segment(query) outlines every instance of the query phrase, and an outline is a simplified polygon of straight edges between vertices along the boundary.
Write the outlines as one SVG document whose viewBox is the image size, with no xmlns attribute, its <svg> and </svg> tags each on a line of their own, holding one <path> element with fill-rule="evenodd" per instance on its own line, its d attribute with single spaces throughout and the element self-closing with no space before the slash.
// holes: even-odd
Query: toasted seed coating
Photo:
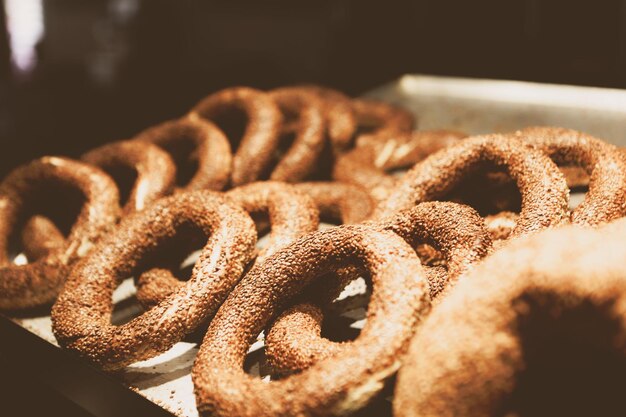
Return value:
<svg viewBox="0 0 626 417">
<path fill-rule="evenodd" d="M 231 203 L 240 207 L 249 214 L 266 213 L 270 219 L 271 229 L 269 233 L 269 242 L 258 254 L 255 259 L 256 263 L 262 262 L 273 253 L 305 234 L 317 230 L 319 225 L 319 216 L 318 211 L 312 199 L 299 191 L 292 185 L 278 182 L 266 181 L 247 184 L 233 189 L 223 195 Z M 177 279 L 170 269 L 163 268 L 153 268 L 142 273 L 137 280 L 137 298 L 144 307 L 152 307 L 184 286 L 184 282 Z"/>
<path fill-rule="evenodd" d="M 516 182 L 522 197 L 522 209 L 511 237 L 515 237 L 547 228 L 569 223 L 569 191 L 564 177 L 552 160 L 540 151 L 518 139 L 502 135 L 487 135 L 468 138 L 431 155 L 417 164 L 403 176 L 391 194 L 377 206 L 372 216 L 372 220 L 381 220 L 418 203 L 440 198 L 453 188 L 464 176 L 486 163 L 492 163 L 505 169 Z"/>
<path fill-rule="evenodd" d="M 73 269 L 52 310 L 53 331 L 60 345 L 108 370 L 120 369 L 134 362 L 152 357 L 167 350 L 212 316 L 240 279 L 246 265 L 253 255 L 256 235 L 252 220 L 242 209 L 232 204 L 215 192 L 199 191 L 179 194 L 162 199 L 144 211 L 125 217 L 114 232 L 99 244 L 98 248 Z M 123 278 L 135 275 L 151 263 L 151 257 L 158 257 L 160 247 L 188 228 L 199 229 L 208 239 L 189 280 L 174 293 L 143 314 L 122 325 L 111 325 L 112 303 L 112 292 Z"/>
<path fill-rule="evenodd" d="M 206 189 L 220 191 L 229 184 L 233 160 L 230 143 L 222 131 L 210 121 L 203 119 L 196 114 L 191 113 L 182 118 L 164 122 L 140 132 L 133 140 L 147 142 L 157 145 L 167 151 L 177 163 L 177 175 L 179 182 L 183 181 L 182 174 L 187 168 L 195 163 L 197 167 L 189 178 L 184 178 L 185 183 L 178 183 L 178 189 L 184 191 L 192 191 Z"/>
<path fill-rule="evenodd" d="M 279 107 L 267 93 L 247 87 L 231 87 L 212 94 L 202 100 L 192 109 L 191 114 L 205 119 L 212 120 L 233 109 L 239 109 L 247 115 L 247 122 L 243 136 L 240 141 L 239 145 L 234 151 L 232 165 L 231 184 L 236 186 L 259 180 L 272 161 L 274 152 L 278 148 L 282 117 Z M 232 144 L 240 138 L 228 138 Z"/>
<path fill-rule="evenodd" d="M 110 231 L 116 222 L 120 213 L 117 188 L 110 177 L 98 169 L 77 161 L 59 157 L 43 157 L 13 170 L 0 185 L 0 309 L 24 309 L 52 303 L 64 284 L 68 271 L 80 258 L 88 254 L 100 238 Z M 63 187 L 70 187 L 78 190 L 84 199 L 84 203 L 67 236 L 62 243 L 57 241 L 49 250 L 43 248 L 39 258 L 25 265 L 14 265 L 9 253 L 11 236 L 17 232 L 17 227 L 35 214 L 42 207 L 36 207 L 38 194 L 44 191 L 48 192 Z M 46 232 L 57 233 L 52 227 L 48 227 Z"/>
<path fill-rule="evenodd" d="M 348 225 L 325 230 L 307 235 L 273 255 L 250 271 L 231 294 L 211 323 L 203 341 L 192 371 L 197 405 L 202 415 L 228 416 L 273 416 L 344 415 L 361 408 L 383 387 L 384 381 L 396 371 L 402 353 L 416 326 L 429 308 L 428 284 L 419 260 L 410 246 L 394 233 L 387 231 L 379 231 L 367 226 L 352 226 Z M 334 357 L 320 362 L 303 372 L 269 384 L 244 373 L 243 363 L 248 347 L 274 316 L 313 279 L 355 260 L 369 270 L 373 284 L 373 288 L 367 324 L 352 346 Z"/>
<path fill-rule="evenodd" d="M 386 223 L 371 226 L 395 232 L 414 248 L 419 244 L 429 244 L 441 252 L 446 260 L 446 269 L 442 272 L 440 268 L 425 268 L 427 273 L 431 297 L 437 301 L 445 297 L 458 280 L 476 263 L 491 251 L 491 240 L 481 217 L 470 207 L 448 202 L 426 202 L 401 213 Z M 351 342 L 334 342 L 321 337 L 322 323 L 324 315 L 322 309 L 313 303 L 307 302 L 288 309 L 274 321 L 266 335 L 266 354 L 270 363 L 274 369 L 283 374 L 301 371 L 326 358 L 331 357 L 349 346 Z"/>
<path fill-rule="evenodd" d="M 626 281 L 624 275 L 626 220 L 619 220 L 596 230 L 574 226 L 542 232 L 513 241 L 487 259 L 470 273 L 448 298 L 442 301 L 418 330 L 400 371 L 393 401 L 394 415 L 401 417 L 428 417 L 475 416 L 517 414 L 514 399 L 521 387 L 523 375 L 533 372 L 542 380 L 549 379 L 553 369 L 532 360 L 561 339 L 564 344 L 560 356 L 568 357 L 565 350 L 580 348 L 592 357 L 576 357 L 582 363 L 599 359 L 597 355 L 615 358 L 617 364 L 626 362 Z M 603 415 L 607 410 L 612 416 L 617 410 L 613 406 L 624 403 L 620 390 L 615 398 L 606 397 L 607 404 L 589 403 L 589 399 L 568 396 L 566 402 L 582 405 Z M 569 409 L 562 398 L 551 395 L 539 404 L 542 410 Z M 592 383 L 609 393 L 611 382 L 600 379 Z M 516 406 L 530 406 L 533 399 L 522 397 Z M 572 372 L 568 378 L 585 378 Z M 577 363 L 571 363 L 568 368 L 576 370 Z M 547 332 L 557 338 L 541 337 Z M 584 346 L 593 348 L 585 351 Z"/>
</svg>

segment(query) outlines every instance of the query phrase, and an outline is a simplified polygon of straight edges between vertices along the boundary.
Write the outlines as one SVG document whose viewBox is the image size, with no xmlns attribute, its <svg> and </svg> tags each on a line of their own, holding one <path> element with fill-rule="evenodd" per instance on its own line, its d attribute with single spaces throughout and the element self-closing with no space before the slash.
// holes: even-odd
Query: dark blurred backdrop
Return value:
<svg viewBox="0 0 626 417">
<path fill-rule="evenodd" d="M 204 95 L 226 86 L 242 84 L 265 88 L 300 82 L 324 83 L 355 95 L 405 73 L 413 72 L 620 87 L 626 87 L 626 1 L 616 0 L 574 2 L 565 0 L 476 1 L 426 0 L 409 1 L 325 0 L 310 1 L 110 0 L 0 0 L 4 5 L 0 19 L 0 171 L 2 175 L 17 164 L 43 154 L 67 154 L 75 156 L 101 142 L 125 138 L 154 123 L 180 115 Z"/>
</svg>

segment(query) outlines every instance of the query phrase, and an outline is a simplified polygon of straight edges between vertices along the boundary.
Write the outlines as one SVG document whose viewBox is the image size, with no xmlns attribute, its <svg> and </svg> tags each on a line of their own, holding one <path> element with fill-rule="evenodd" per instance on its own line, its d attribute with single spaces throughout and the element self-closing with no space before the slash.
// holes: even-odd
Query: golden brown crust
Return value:
<svg viewBox="0 0 626 417">
<path fill-rule="evenodd" d="M 533 398 L 523 397 L 523 375 L 535 374 L 538 383 L 554 377 L 554 369 L 577 369 L 577 363 L 594 364 L 598 357 L 611 358 L 623 368 L 626 333 L 626 283 L 624 275 L 626 220 L 621 220 L 596 230 L 571 227 L 547 231 L 512 242 L 479 265 L 433 312 L 418 330 L 399 374 L 393 404 L 395 416 L 402 417 L 449 417 L 454 416 L 517 415 L 514 398 L 518 398 L 517 406 L 522 405 L 532 410 Z M 544 411 L 572 409 L 566 403 L 583 404 L 594 412 L 614 414 L 616 404 L 623 408 L 622 392 L 611 387 L 615 380 L 598 378 L 591 381 L 580 381 L 569 386 L 595 386 L 606 403 L 589 402 L 589 397 L 575 398 L 576 391 L 559 396 L 553 395 L 564 388 L 551 384 L 549 396 L 534 404 L 541 415 L 554 415 Z M 556 361 L 572 357 L 569 353 L 574 350 L 594 357 L 577 356 L 574 363 L 552 367 L 533 360 L 551 349 L 559 358 L 550 359 Z M 568 378 L 586 378 L 584 373 L 567 372 Z"/>
<path fill-rule="evenodd" d="M 128 188 L 129 194 L 122 210 L 122 215 L 141 210 L 158 199 L 171 193 L 175 185 L 176 169 L 173 162 L 166 152 L 151 143 L 135 141 L 118 141 L 97 148 L 88 152 L 81 157 L 81 161 L 98 167 L 113 178 L 119 191 Z M 37 259 L 54 248 L 62 246 L 64 242 L 64 236 L 50 220 L 40 215 L 36 215 L 26 222 L 22 236 L 22 241 L 24 252 L 29 259 Z"/>
<path fill-rule="evenodd" d="M 583 202 L 574 209 L 571 215 L 572 223 L 584 225 L 597 225 L 614 220 L 626 214 L 626 162 L 617 147 L 586 134 L 569 129 L 549 127 L 532 127 L 517 131 L 514 135 L 542 151 L 560 165 L 573 165 L 581 167 L 586 171 L 590 178 L 588 191 Z"/>
<path fill-rule="evenodd" d="M 116 180 L 115 171 L 121 167 L 135 171 L 136 176 L 126 203 L 123 208 L 123 214 L 139 211 L 160 198 L 170 194 L 174 188 L 176 176 L 176 168 L 172 160 L 165 151 L 153 144 L 136 141 L 118 141 L 99 147 L 88 152 L 82 156 L 81 160 L 89 164 L 94 165 L 108 173 Z M 128 177 L 122 180 L 128 181 Z"/>
<path fill-rule="evenodd" d="M 333 148 L 336 152 L 340 152 L 350 147 L 354 135 L 357 129 L 357 123 L 356 116 L 353 110 L 351 100 L 349 97 L 338 91 L 325 87 L 309 85 L 295 87 L 313 94 L 322 101 L 324 114 L 326 121 L 326 131 Z"/>
<path fill-rule="evenodd" d="M 272 171 L 270 179 L 275 181 L 298 182 L 309 176 L 317 165 L 325 145 L 325 122 L 323 110 L 323 103 L 313 94 L 296 87 L 283 87 L 269 92 L 270 97 L 274 100 L 285 116 L 294 114 L 296 119 L 294 130 L 295 137 L 290 147 L 280 159 Z"/>
<path fill-rule="evenodd" d="M 233 143 L 241 139 L 238 146 L 234 151 L 231 180 L 233 186 L 241 185 L 261 179 L 264 171 L 268 169 L 278 148 L 282 118 L 280 110 L 277 105 L 268 94 L 258 90 L 246 87 L 232 87 L 214 93 L 203 99 L 192 109 L 191 114 L 210 120 L 219 119 L 223 114 L 236 109 L 244 112 L 247 117 L 247 124 L 242 138 L 227 138 Z"/>
<path fill-rule="evenodd" d="M 69 269 L 76 261 L 90 252 L 96 242 L 113 227 L 119 215 L 118 194 L 116 186 L 110 178 L 100 170 L 82 163 L 61 157 L 43 157 L 13 170 L 0 185 L 0 309 L 21 309 L 39 306 L 52 303 L 62 287 Z M 69 187 L 78 190 L 84 198 L 84 203 L 67 237 L 62 244 L 40 254 L 44 256 L 24 265 L 17 265 L 13 263 L 9 253 L 10 239 L 21 222 L 35 214 L 42 207 L 36 207 L 37 195 L 44 190 L 49 191 L 58 187 Z"/>
<path fill-rule="evenodd" d="M 338 91 L 325 87 L 309 85 L 295 87 L 295 88 L 315 95 L 323 101 L 325 117 L 327 122 L 327 133 L 336 154 L 340 154 L 361 143 L 361 138 L 355 139 L 355 137 L 364 131 L 374 136 L 409 132 L 414 129 L 415 121 L 413 114 L 406 110 L 382 101 L 371 99 L 352 99 Z"/>
<path fill-rule="evenodd" d="M 307 235 L 272 256 L 251 270 L 235 289 L 212 321 L 202 344 L 192 371 L 198 409 L 202 415 L 228 416 L 232 417 L 245 416 L 344 415 L 361 408 L 382 388 L 386 379 L 396 371 L 399 357 L 418 322 L 429 307 L 428 287 L 424 273 L 414 252 L 403 240 L 391 232 L 378 231 L 366 226 L 340 226 Z M 373 287 L 367 323 L 361 334 L 353 343 L 351 348 L 298 374 L 269 384 L 246 374 L 243 369 L 243 361 L 249 346 L 274 316 L 312 280 L 350 260 L 356 260 L 370 271 Z"/>
<path fill-rule="evenodd" d="M 569 219 L 568 205 L 569 193 L 564 177 L 549 157 L 520 140 L 502 135 L 488 135 L 469 138 L 429 156 L 417 164 L 403 176 L 388 198 L 380 203 L 371 217 L 375 220 L 381 220 L 418 203 L 443 197 L 457 185 L 463 177 L 482 164 L 491 163 L 506 170 L 518 185 L 522 199 L 522 209 L 515 228 L 511 233 L 512 237 L 567 223 Z"/>
<path fill-rule="evenodd" d="M 299 191 L 293 186 L 285 183 L 267 181 L 253 183 L 235 188 L 224 194 L 229 201 L 250 214 L 268 214 L 271 226 L 268 245 L 258 253 L 255 263 L 263 262 L 266 258 L 281 248 L 291 243 L 304 234 L 317 230 L 319 223 L 319 214 L 314 202 L 310 197 Z M 165 268 L 154 268 L 142 273 L 137 280 L 137 298 L 144 307 L 151 307 L 183 286 L 184 282 L 177 279 L 171 271 Z"/>
<path fill-rule="evenodd" d="M 485 225 L 493 241 L 499 241 L 508 239 L 516 226 L 519 215 L 518 213 L 505 211 L 492 215 L 485 216 Z"/>
<path fill-rule="evenodd" d="M 623 406 L 620 384 L 626 371 L 626 287 L 624 280 L 626 217 L 626 151 L 584 133 L 557 127 L 531 127 L 511 133 L 473 136 L 450 130 L 414 131 L 415 119 L 411 112 L 380 101 L 352 98 L 329 88 L 307 85 L 263 91 L 245 87 L 232 87 L 207 96 L 181 118 L 146 129 L 131 140 L 108 144 L 85 154 L 80 162 L 48 156 L 13 171 L 0 185 L 0 311 L 53 305 L 52 326 L 60 346 L 111 372 L 165 352 L 190 335 L 205 335 L 191 373 L 200 415 L 244 417 L 370 415 L 372 401 L 389 401 L 394 373 L 401 367 L 392 404 L 397 417 L 429 416 L 540 415 L 572 415 L 579 396 L 593 404 L 585 415 L 601 414 Z M 143 313 L 123 324 L 112 324 L 112 295 L 119 283 L 133 276 Z M 271 382 L 246 374 L 250 346 L 265 332 L 262 372 L 269 371 Z M 569 394 L 564 386 L 578 378 L 602 392 L 597 399 L 586 398 L 592 387 Z M 368 299 L 367 317 L 332 341 L 330 334 L 362 311 Z M 361 277 L 370 285 L 364 293 L 346 298 L 346 285 Z M 570 210 L 569 187 L 589 188 L 583 202 Z M 566 413 L 528 397 L 529 391 L 551 401 L 569 406 Z M 605 362 L 617 369 L 613 382 L 611 370 L 597 371 Z M 556 368 L 561 379 L 556 384 L 546 372 Z M 256 247 L 258 237 L 267 233 L 267 245 Z M 63 195 L 64 208 L 56 209 L 57 195 Z"/>
<path fill-rule="evenodd" d="M 109 370 L 120 369 L 134 362 L 152 357 L 167 350 L 212 316 L 238 281 L 253 254 L 256 237 L 252 220 L 244 211 L 216 193 L 208 191 L 183 193 L 163 199 L 143 211 L 124 218 L 114 233 L 101 242 L 97 250 L 92 253 L 72 271 L 63 290 L 52 309 L 53 330 L 60 345 Z M 157 249 L 181 233 L 192 229 L 200 231 L 208 240 L 192 272 L 191 278 L 179 290 L 139 316 L 124 324 L 117 326 L 111 324 L 112 303 L 111 294 L 122 279 L 135 275 L 159 257 Z"/>
<path fill-rule="evenodd" d="M 438 269 L 426 268 L 431 298 L 436 299 L 443 297 L 470 268 L 474 264 L 488 254 L 491 248 L 491 240 L 484 226 L 482 218 L 470 207 L 448 202 L 427 202 L 401 213 L 393 219 L 383 224 L 373 224 L 371 226 L 395 232 L 414 248 L 419 244 L 428 244 L 440 251 L 446 260 L 446 274 L 440 275 Z M 271 365 L 278 373 L 285 374 L 301 371 L 326 358 L 332 357 L 351 344 L 345 342 L 337 343 L 321 337 L 323 314 L 320 308 L 310 303 L 298 304 L 280 315 L 273 323 L 266 335 L 266 354 Z"/>
</svg>

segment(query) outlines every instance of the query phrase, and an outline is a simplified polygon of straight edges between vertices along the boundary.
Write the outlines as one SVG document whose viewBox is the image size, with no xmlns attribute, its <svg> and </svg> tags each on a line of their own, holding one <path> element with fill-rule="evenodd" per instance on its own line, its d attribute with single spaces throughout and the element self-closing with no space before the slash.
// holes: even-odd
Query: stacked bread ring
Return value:
<svg viewBox="0 0 626 417">
<path fill-rule="evenodd" d="M 414 131 L 415 119 L 409 112 L 384 102 L 352 98 L 329 88 L 307 85 L 263 91 L 247 87 L 228 88 L 205 97 L 184 116 L 143 130 L 133 138 L 105 145 L 87 152 L 77 161 L 62 157 L 45 157 L 17 168 L 0 183 L 0 308 L 6 312 L 51 307 L 52 327 L 60 346 L 110 372 L 165 352 L 192 333 L 204 333 L 192 372 L 198 411 L 210 416 L 341 416 L 361 412 L 391 390 L 399 369 L 399 379 L 391 399 L 396 416 L 496 415 L 534 409 L 523 401 L 524 377 L 535 368 L 524 358 L 545 347 L 535 339 L 536 314 L 551 318 L 555 330 L 601 349 L 622 365 L 626 359 L 626 287 L 619 271 L 625 261 L 626 205 L 626 158 L 620 148 L 586 134 L 563 128 L 533 127 L 514 132 L 474 136 L 452 130 Z M 329 340 L 324 326 L 342 311 L 338 298 L 357 278 L 369 285 L 362 300 L 369 298 L 364 324 L 355 339 Z M 122 324 L 112 324 L 112 292 L 126 278 L 133 278 L 143 313 Z M 265 354 L 273 373 L 270 384 L 247 374 L 244 365 L 248 348 L 263 333 Z M 569 313 L 595 324 L 606 333 L 577 331 Z M 570 209 L 570 186 L 589 188 L 582 204 Z M 194 251 L 200 251 L 188 278 L 184 276 L 182 262 Z M 65 195 L 66 207 L 58 208 L 56 194 Z"/>
</svg>

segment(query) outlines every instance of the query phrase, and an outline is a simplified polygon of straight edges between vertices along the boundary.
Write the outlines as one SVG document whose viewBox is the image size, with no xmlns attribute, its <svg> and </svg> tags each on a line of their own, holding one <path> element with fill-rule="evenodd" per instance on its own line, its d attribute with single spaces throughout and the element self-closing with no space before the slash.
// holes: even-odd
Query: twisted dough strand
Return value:
<svg viewBox="0 0 626 417">
<path fill-rule="evenodd" d="M 210 120 L 218 119 L 224 114 L 235 109 L 243 111 L 247 117 L 247 124 L 239 145 L 234 151 L 231 180 L 232 185 L 236 186 L 259 180 L 272 161 L 273 155 L 279 144 L 279 134 L 282 122 L 281 112 L 277 105 L 268 94 L 255 89 L 244 87 L 232 87 L 212 94 L 202 100 L 192 109 L 191 114 Z M 233 143 L 240 138 L 228 138 Z"/>
<path fill-rule="evenodd" d="M 401 213 L 385 224 L 372 224 L 373 227 L 392 231 L 401 237 L 415 249 L 419 243 L 428 243 L 442 252 L 447 262 L 447 270 L 441 274 L 438 268 L 426 268 L 430 289 L 430 294 L 433 299 L 443 297 L 470 268 L 474 264 L 488 254 L 491 248 L 491 241 L 480 216 L 469 207 L 453 203 L 443 202 L 427 202 Z M 280 373 L 291 373 L 303 370 L 322 360 L 336 355 L 349 346 L 351 342 L 334 342 L 321 336 L 324 314 L 319 307 L 311 303 L 303 303 L 288 309 L 275 320 L 266 335 L 266 354 L 272 367 Z"/>
<path fill-rule="evenodd" d="M 525 237 L 511 243 L 488 258 L 468 275 L 452 294 L 437 307 L 418 330 L 399 374 L 393 403 L 394 415 L 401 417 L 419 417 L 483 416 L 495 413 L 521 413 L 530 415 L 587 414 L 617 415 L 623 408 L 622 394 L 613 380 L 600 378 L 577 382 L 586 376 L 577 369 L 596 365 L 585 356 L 573 359 L 569 352 L 577 350 L 613 361 L 611 366 L 623 365 L 626 358 L 626 283 L 624 273 L 626 219 L 595 230 L 572 226 Z M 590 401 L 588 393 L 580 398 L 552 383 L 549 396 L 541 400 L 523 395 L 530 381 L 543 387 L 542 381 L 554 381 L 552 373 L 558 372 L 582 393 L 581 387 L 595 386 L 603 401 Z M 550 364 L 535 360 L 552 347 L 560 349 L 549 357 Z M 524 380 L 524 376 L 532 373 L 539 379 Z M 575 362 L 563 364 L 566 357 Z M 526 412 L 514 407 L 526 407 Z"/>
<path fill-rule="evenodd" d="M 515 228 L 511 233 L 511 238 L 569 222 L 568 202 L 570 197 L 564 177 L 548 156 L 517 139 L 501 135 L 488 135 L 471 137 L 431 155 L 416 165 L 402 177 L 390 195 L 378 205 L 372 216 L 372 220 L 381 220 L 420 202 L 436 199 L 445 195 L 468 173 L 485 163 L 492 163 L 506 169 L 509 175 L 517 182 L 522 198 L 522 209 Z"/>
<path fill-rule="evenodd" d="M 100 170 L 79 162 L 59 157 L 43 157 L 13 170 L 0 185 L 0 309 L 24 309 L 48 304 L 53 301 L 62 287 L 70 267 L 80 258 L 88 254 L 99 239 L 113 227 L 119 215 L 118 194 L 116 186 L 111 179 Z M 40 257 L 25 265 L 17 265 L 12 262 L 9 252 L 11 236 L 15 233 L 18 225 L 42 208 L 36 206 L 38 194 L 45 190 L 54 189 L 58 187 L 70 187 L 78 190 L 84 198 L 84 203 L 77 218 L 74 222 L 66 239 L 39 253 Z"/>
<path fill-rule="evenodd" d="M 122 215 L 141 210 L 156 200 L 171 193 L 175 184 L 176 169 L 173 162 L 166 152 L 153 144 L 135 141 L 120 141 L 105 145 L 88 152 L 81 157 L 82 161 L 100 168 L 113 177 L 119 191 L 128 188 L 129 194 L 122 209 Z M 36 259 L 48 253 L 53 248 L 60 248 L 64 243 L 65 237 L 51 220 L 41 215 L 35 215 L 25 223 L 22 235 L 22 242 L 26 256 L 30 259 Z"/>
<path fill-rule="evenodd" d="M 228 184 L 231 173 L 232 158 L 231 147 L 227 138 L 219 128 L 209 121 L 200 118 L 197 114 L 192 113 L 180 119 L 168 121 L 147 129 L 138 134 L 134 140 L 141 142 L 148 142 L 156 145 L 167 151 L 177 163 L 177 183 L 179 189 L 185 191 L 192 191 L 205 189 L 214 190 L 221 190 Z M 196 170 L 192 173 L 186 172 L 188 167 L 192 167 L 197 164 Z"/>
<path fill-rule="evenodd" d="M 244 416 L 345 415 L 362 407 L 382 388 L 385 380 L 397 370 L 399 357 L 419 320 L 429 307 L 428 287 L 421 265 L 412 249 L 400 238 L 391 232 L 378 231 L 366 226 L 341 226 L 307 235 L 272 256 L 251 270 L 234 290 L 212 321 L 199 351 L 192 372 L 198 410 L 204 415 L 240 417 Z M 243 369 L 244 358 L 249 347 L 273 316 L 281 310 L 285 304 L 315 278 L 350 260 L 356 260 L 370 271 L 373 288 L 367 324 L 352 346 L 334 357 L 313 366 L 300 374 L 267 384 L 246 374 Z"/>
<path fill-rule="evenodd" d="M 255 259 L 255 263 L 262 262 L 269 256 L 281 248 L 291 243 L 304 234 L 317 230 L 319 223 L 319 215 L 314 202 L 306 195 L 298 191 L 294 186 L 283 183 L 266 181 L 253 183 L 235 188 L 223 195 L 227 200 L 252 215 L 265 213 L 269 216 L 271 227 L 268 243 Z M 144 307 L 151 307 L 175 292 L 186 284 L 176 278 L 170 269 L 164 268 L 155 268 L 142 273 L 137 281 L 137 298 Z"/>
<path fill-rule="evenodd" d="M 72 271 L 52 310 L 53 331 L 60 345 L 94 362 L 106 370 L 120 369 L 134 362 L 152 357 L 167 350 L 211 317 L 238 281 L 252 256 L 256 239 L 253 222 L 245 212 L 214 192 L 205 191 L 180 194 L 163 199 L 143 211 L 124 218 L 117 229 L 92 253 Z M 119 326 L 111 324 L 112 304 L 112 292 L 121 280 L 138 273 L 158 257 L 157 249 L 180 234 L 196 229 L 209 238 L 192 272 L 191 278 L 173 294 L 160 302 L 154 307 L 128 322 Z"/>
</svg>

